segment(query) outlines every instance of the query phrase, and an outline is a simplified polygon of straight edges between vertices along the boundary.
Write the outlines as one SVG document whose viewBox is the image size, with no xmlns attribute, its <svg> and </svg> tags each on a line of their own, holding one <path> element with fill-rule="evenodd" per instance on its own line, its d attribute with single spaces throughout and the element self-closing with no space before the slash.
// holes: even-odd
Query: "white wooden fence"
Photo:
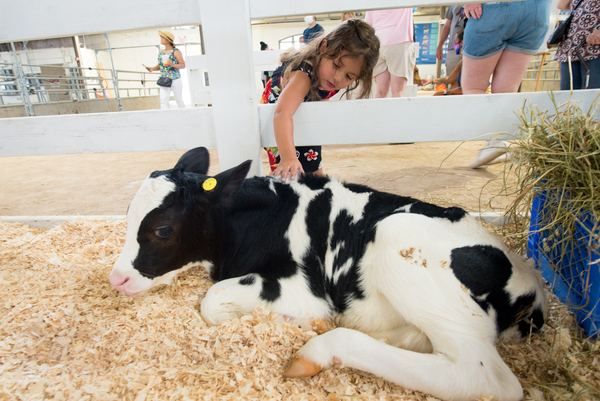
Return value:
<svg viewBox="0 0 600 401">
<path fill-rule="evenodd" d="M 246 159 L 254 160 L 252 174 L 261 175 L 260 147 L 274 145 L 272 118 L 274 105 L 258 105 L 258 92 L 255 83 L 250 20 L 280 16 L 317 14 L 341 11 L 455 4 L 457 0 L 372 0 L 368 2 L 355 0 L 172 0 L 168 2 L 161 0 L 62 0 L 58 2 L 31 2 L 22 1 L 2 2 L 4 19 L 0 27 L 0 42 L 18 41 L 149 28 L 161 28 L 182 25 L 202 25 L 206 52 L 206 64 L 210 74 L 212 107 L 95 114 L 0 119 L 0 156 L 188 149 L 200 145 L 218 149 L 221 168 L 226 169 Z M 387 99 L 308 103 L 301 105 L 294 117 L 295 137 L 297 145 L 380 143 L 415 141 L 451 141 L 484 138 L 484 134 L 500 132 L 514 133 L 518 121 L 515 113 L 528 98 L 542 110 L 553 108 L 547 93 L 517 93 L 517 94 Z M 570 98 L 582 101 L 583 107 L 588 107 L 600 91 L 590 90 L 555 94 L 560 103 Z"/>
</svg>

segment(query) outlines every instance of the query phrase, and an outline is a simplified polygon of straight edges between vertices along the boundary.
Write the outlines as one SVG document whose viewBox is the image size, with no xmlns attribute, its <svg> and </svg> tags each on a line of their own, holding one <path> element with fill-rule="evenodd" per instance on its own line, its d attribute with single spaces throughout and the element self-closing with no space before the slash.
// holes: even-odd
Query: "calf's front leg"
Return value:
<svg viewBox="0 0 600 401">
<path fill-rule="evenodd" d="M 213 285 L 207 293 L 201 303 L 201 314 L 206 323 L 210 325 L 216 325 L 222 322 L 251 313 L 257 306 L 262 306 L 271 311 L 280 315 L 276 321 L 281 322 L 287 322 L 298 325 L 303 330 L 311 330 L 320 334 L 329 331 L 335 327 L 333 320 L 327 313 L 319 312 L 312 314 L 314 303 L 319 301 L 305 291 L 288 291 L 284 288 L 281 295 L 275 300 L 266 300 L 264 296 L 263 280 L 258 274 L 249 274 L 244 276 L 223 280 Z M 286 283 L 280 280 L 282 286 L 286 287 Z M 295 289 L 301 286 L 294 282 Z M 309 306 L 306 308 L 298 307 L 305 304 Z M 313 309 L 318 311 L 319 307 Z"/>
<path fill-rule="evenodd" d="M 255 308 L 265 303 L 260 296 L 262 288 L 262 283 L 259 277 L 253 273 L 248 275 L 224 280 L 216 283 L 209 289 L 201 303 L 201 314 L 206 323 L 210 325 L 218 325 L 219 323 L 251 313 Z"/>
</svg>

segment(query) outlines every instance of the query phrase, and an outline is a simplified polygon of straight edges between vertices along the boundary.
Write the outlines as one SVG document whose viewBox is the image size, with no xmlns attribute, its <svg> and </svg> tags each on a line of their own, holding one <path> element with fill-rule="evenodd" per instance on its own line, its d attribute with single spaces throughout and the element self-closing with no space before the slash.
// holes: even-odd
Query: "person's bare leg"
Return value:
<svg viewBox="0 0 600 401">
<path fill-rule="evenodd" d="M 463 89 L 463 94 L 467 95 L 474 94 L 485 94 L 489 84 L 490 77 L 494 71 L 503 52 L 501 52 L 486 58 L 480 59 L 476 59 L 470 58 L 465 55 L 463 58 L 461 85 Z"/>
<path fill-rule="evenodd" d="M 505 50 L 498 55 L 493 73 L 492 86 L 492 93 L 512 93 L 517 92 L 526 70 L 533 56 L 531 55 Z M 490 58 L 497 58 L 493 56 L 485 59 L 470 59 L 464 56 L 463 63 L 463 76 L 462 81 L 463 93 L 468 94 L 485 93 L 485 89 L 481 93 L 481 86 L 485 84 L 486 90 L 488 85 L 487 80 L 483 79 L 485 74 L 488 74 L 487 70 L 475 75 L 475 82 L 467 80 L 469 86 L 468 93 L 465 87 L 465 80 L 466 76 L 465 66 L 469 64 L 469 68 L 480 66 L 478 67 L 482 69 L 488 69 L 491 63 Z M 497 141 L 492 141 L 486 143 L 483 149 L 469 167 L 475 168 L 495 163 L 495 160 L 504 156 L 508 150 L 507 142 Z"/>
<path fill-rule="evenodd" d="M 404 97 L 407 85 L 407 78 L 403 77 L 397 77 L 393 75 L 390 74 L 390 81 L 391 85 L 392 97 Z"/>
<path fill-rule="evenodd" d="M 521 53 L 505 50 L 502 53 L 500 58 L 493 73 L 492 88 L 492 93 L 513 93 L 518 91 L 521 82 L 533 56 L 528 54 Z"/>
<path fill-rule="evenodd" d="M 385 71 L 379 74 L 375 77 L 376 85 L 376 91 L 375 98 L 383 98 L 387 97 L 390 87 L 390 79 L 391 75 L 387 69 Z"/>
</svg>

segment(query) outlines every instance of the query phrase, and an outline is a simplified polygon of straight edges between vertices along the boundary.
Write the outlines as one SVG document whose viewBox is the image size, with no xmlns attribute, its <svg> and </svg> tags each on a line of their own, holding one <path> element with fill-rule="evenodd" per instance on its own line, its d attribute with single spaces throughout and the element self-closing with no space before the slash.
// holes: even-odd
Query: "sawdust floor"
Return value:
<svg viewBox="0 0 600 401">
<path fill-rule="evenodd" d="M 295 351 L 317 334 L 303 331 L 290 324 L 273 322 L 274 316 L 258 309 L 251 315 L 209 328 L 198 313 L 199 302 L 212 284 L 202 269 L 194 268 L 177 277 L 171 286 L 161 286 L 145 295 L 131 298 L 121 295 L 108 284 L 108 275 L 123 246 L 126 228 L 124 220 L 108 222 L 78 219 L 47 230 L 16 223 L 0 223 L 0 400 L 125 400 L 129 401 L 204 400 L 376 400 L 435 401 L 435 397 L 405 389 L 369 374 L 348 368 L 327 369 L 311 379 L 283 379 L 282 372 Z M 497 345 L 500 354 L 525 387 L 526 400 L 598 400 L 600 384 L 600 342 L 585 340 L 577 330 L 572 315 L 565 306 L 553 299 L 549 317 L 541 333 L 522 343 Z"/>
<path fill-rule="evenodd" d="M 98 215 L 123 215 L 141 183 L 152 171 L 172 168 L 183 151 L 151 152 L 13 157 L 0 158 L 0 216 Z M 472 169 L 466 168 L 477 155 L 484 142 L 479 141 L 465 143 L 453 142 L 422 143 L 398 145 L 327 146 L 323 148 L 324 166 L 326 173 L 349 182 L 364 184 L 379 190 L 414 197 L 446 206 L 451 205 L 461 206 L 470 211 L 479 211 L 480 206 L 489 211 L 487 204 L 499 192 L 503 179 L 487 183 L 504 169 L 502 164 L 490 166 L 485 169 Z M 218 172 L 218 157 L 216 151 L 211 150 L 212 166 L 210 174 Z M 491 205 L 502 210 L 506 205 L 506 198 L 495 198 Z"/>
</svg>

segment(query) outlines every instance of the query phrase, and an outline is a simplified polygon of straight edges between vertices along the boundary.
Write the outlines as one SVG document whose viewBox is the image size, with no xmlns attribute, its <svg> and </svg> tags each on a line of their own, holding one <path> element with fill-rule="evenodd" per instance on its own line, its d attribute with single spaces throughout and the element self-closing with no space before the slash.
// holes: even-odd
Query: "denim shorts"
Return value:
<svg viewBox="0 0 600 401">
<path fill-rule="evenodd" d="M 524 1 L 486 3 L 482 5 L 482 16 L 478 19 L 471 18 L 466 25 L 464 33 L 464 40 L 463 55 L 475 59 L 486 58 L 505 50 L 527 54 L 536 54 L 543 43 L 549 28 L 549 17 L 551 6 L 551 0 L 528 0 Z"/>
</svg>

